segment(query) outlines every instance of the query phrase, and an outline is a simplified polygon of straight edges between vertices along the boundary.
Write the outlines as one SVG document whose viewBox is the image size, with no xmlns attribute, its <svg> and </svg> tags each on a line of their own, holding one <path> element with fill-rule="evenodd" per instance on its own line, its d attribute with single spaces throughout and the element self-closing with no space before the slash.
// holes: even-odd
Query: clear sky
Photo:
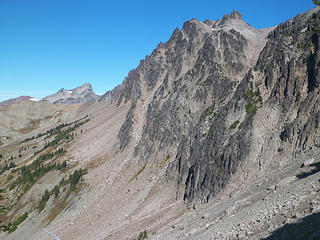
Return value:
<svg viewBox="0 0 320 240">
<path fill-rule="evenodd" d="M 0 0 L 0 101 L 22 95 L 27 95 L 39 98 L 53 93 L 62 88 L 71 89 L 81 85 L 87 82 L 91 83 L 95 92 L 101 94 L 121 83 L 129 71 L 136 67 L 141 59 L 152 52 L 159 42 L 167 41 L 176 26 L 180 29 L 185 21 L 195 18 L 202 21 L 208 19 L 216 20 L 235 9 L 242 13 L 245 21 L 257 28 L 261 28 L 273 26 L 310 9 L 314 6 L 311 0 L 292 0 L 288 1 L 274 0 L 265 1 L 257 0 L 233 0 L 223 1 L 219 0 L 175 1 L 162 0 L 158 1 L 148 0 L 143 1 L 135 0 L 121 1 L 103 0 Z"/>
</svg>

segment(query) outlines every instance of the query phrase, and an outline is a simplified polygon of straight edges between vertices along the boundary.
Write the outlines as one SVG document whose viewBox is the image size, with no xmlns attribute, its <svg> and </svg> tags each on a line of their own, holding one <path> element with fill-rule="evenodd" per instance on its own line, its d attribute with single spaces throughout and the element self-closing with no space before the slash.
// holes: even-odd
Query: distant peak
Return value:
<svg viewBox="0 0 320 240">
<path fill-rule="evenodd" d="M 96 100 L 100 97 L 94 93 L 92 87 L 90 83 L 86 83 L 74 89 L 68 90 L 64 88 L 63 88 L 56 93 L 46 97 L 45 97 L 39 100 L 42 102 L 47 102 L 60 105 L 67 105 L 71 104 L 82 103 Z"/>
</svg>

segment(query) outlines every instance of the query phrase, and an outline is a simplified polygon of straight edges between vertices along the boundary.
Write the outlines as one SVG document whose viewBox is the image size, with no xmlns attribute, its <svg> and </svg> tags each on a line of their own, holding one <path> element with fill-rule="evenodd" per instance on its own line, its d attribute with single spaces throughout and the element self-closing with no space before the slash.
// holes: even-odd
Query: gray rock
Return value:
<svg viewBox="0 0 320 240">
<path fill-rule="evenodd" d="M 315 159 L 314 158 L 311 158 L 307 159 L 303 162 L 302 167 L 308 167 L 315 162 Z"/>
</svg>

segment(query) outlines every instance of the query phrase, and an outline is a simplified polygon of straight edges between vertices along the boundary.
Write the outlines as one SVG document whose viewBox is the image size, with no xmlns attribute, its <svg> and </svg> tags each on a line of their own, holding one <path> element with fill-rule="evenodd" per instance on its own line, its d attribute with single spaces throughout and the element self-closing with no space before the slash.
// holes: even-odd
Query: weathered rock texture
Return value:
<svg viewBox="0 0 320 240">
<path fill-rule="evenodd" d="M 105 95 L 103 99 L 120 104 L 127 103 L 131 106 L 118 135 L 120 149 L 126 148 L 130 142 L 135 144 L 135 158 L 156 165 L 166 157 L 170 163 L 167 170 L 168 179 L 176 182 L 178 199 L 182 198 L 189 203 L 197 203 L 206 202 L 227 186 L 233 175 L 243 169 L 243 180 L 248 179 L 254 175 L 261 175 L 270 168 L 276 166 L 278 158 L 292 157 L 319 146 L 318 128 L 319 106 L 318 90 L 319 84 L 319 9 L 315 8 L 288 21 L 274 28 L 256 30 L 242 20 L 242 15 L 236 11 L 215 22 L 210 20 L 203 22 L 193 19 L 184 24 L 182 30 L 176 29 L 168 42 L 159 44 L 155 50 L 141 62 L 137 69 L 130 72 L 124 83 Z M 143 114 L 143 122 L 136 121 Z"/>
</svg>

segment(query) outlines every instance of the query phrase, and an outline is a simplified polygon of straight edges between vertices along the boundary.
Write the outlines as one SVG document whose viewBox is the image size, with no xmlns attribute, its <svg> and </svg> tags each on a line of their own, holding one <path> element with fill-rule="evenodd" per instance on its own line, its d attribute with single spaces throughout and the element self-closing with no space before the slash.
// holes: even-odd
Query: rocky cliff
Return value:
<svg viewBox="0 0 320 240">
<path fill-rule="evenodd" d="M 127 103 L 131 106 L 118 135 L 120 149 L 126 148 L 131 141 L 135 146 L 134 154 L 137 160 L 156 165 L 164 159 L 168 158 L 167 176 L 177 184 L 177 198 L 194 204 L 208 201 L 226 187 L 233 176 L 239 176 L 244 182 L 254 175 L 262 175 L 270 168 L 279 165 L 278 160 L 302 154 L 311 149 L 319 146 L 318 130 L 319 42 L 319 9 L 315 8 L 288 21 L 274 28 L 262 29 L 255 29 L 242 20 L 242 15 L 236 11 L 215 22 L 211 20 L 203 22 L 193 19 L 185 23 L 180 31 L 176 28 L 168 42 L 159 44 L 155 50 L 141 62 L 137 69 L 131 71 L 121 86 L 106 94 L 105 98 L 118 104 Z M 137 119 L 142 115 L 145 120 L 141 123 Z"/>
</svg>

